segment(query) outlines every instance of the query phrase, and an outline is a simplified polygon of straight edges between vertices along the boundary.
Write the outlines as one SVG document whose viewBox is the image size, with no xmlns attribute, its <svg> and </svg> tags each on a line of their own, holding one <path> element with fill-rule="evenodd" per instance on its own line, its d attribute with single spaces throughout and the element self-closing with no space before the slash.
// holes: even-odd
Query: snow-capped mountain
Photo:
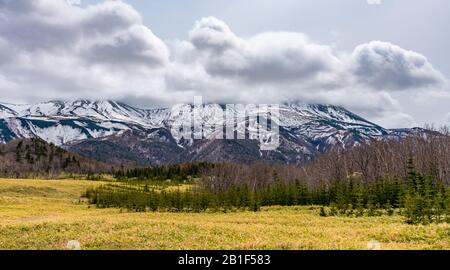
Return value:
<svg viewBox="0 0 450 270">
<path fill-rule="evenodd" d="M 56 101 L 52 101 L 29 105 L 17 105 L 0 103 L 0 142 L 6 142 L 16 138 L 21 138 L 38 137 L 57 145 L 62 145 L 69 142 L 92 138 L 104 137 L 128 130 L 145 129 L 163 125 L 162 121 L 166 118 L 165 111 L 153 110 L 144 110 L 132 107 L 120 102 L 108 101 L 99 101 L 77 100 L 68 102 Z"/>
<path fill-rule="evenodd" d="M 407 129 L 397 130 L 389 130 L 370 122 L 355 114 L 341 107 L 326 105 L 304 105 L 296 103 L 280 105 L 280 147 L 275 151 L 264 152 L 259 150 L 258 141 L 250 140 L 220 140 L 212 141 L 204 140 L 178 141 L 171 136 L 170 129 L 171 124 L 177 121 L 183 121 L 183 115 L 171 113 L 171 109 L 139 109 L 121 102 L 77 100 L 75 101 L 52 101 L 29 105 L 19 105 L 0 103 L 0 142 L 4 143 L 17 138 L 25 138 L 38 137 L 44 140 L 99 159 L 117 158 L 111 161 L 119 162 L 124 160 L 147 164 L 196 160 L 204 160 L 217 161 L 230 159 L 247 161 L 266 160 L 277 160 L 292 163 L 309 159 L 319 152 L 325 151 L 331 147 L 349 147 L 374 139 L 406 137 L 412 131 Z M 214 122 L 217 116 L 214 112 L 223 108 L 219 104 L 206 104 L 201 115 L 195 120 L 204 123 Z M 183 105 L 182 110 L 190 110 L 192 105 Z"/>
</svg>

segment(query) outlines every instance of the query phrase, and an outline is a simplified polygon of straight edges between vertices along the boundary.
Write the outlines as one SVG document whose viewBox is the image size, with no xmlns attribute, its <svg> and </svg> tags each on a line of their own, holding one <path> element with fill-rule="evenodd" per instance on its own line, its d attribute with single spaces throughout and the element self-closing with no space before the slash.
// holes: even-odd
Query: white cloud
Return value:
<svg viewBox="0 0 450 270">
<path fill-rule="evenodd" d="M 168 63 L 169 53 L 165 44 L 151 32 L 151 30 L 144 26 L 136 24 L 130 27 L 127 31 L 118 33 L 110 38 L 109 40 L 102 41 L 98 41 L 82 51 L 81 55 L 87 63 L 104 63 L 121 66 L 125 65 L 162 66 Z"/>
<path fill-rule="evenodd" d="M 376 123 L 382 123 L 383 127 L 390 128 L 405 128 L 416 127 L 419 125 L 418 124 L 411 115 L 399 111 L 395 111 L 393 112 L 384 112 L 380 115 L 371 117 L 371 120 Z"/>
<path fill-rule="evenodd" d="M 236 36 L 224 22 L 212 17 L 207 17 L 196 22 L 194 29 L 190 31 L 190 41 L 201 57 L 200 59 L 209 75 L 244 80 L 249 83 L 278 83 L 282 81 L 300 81 L 308 79 L 319 79 L 319 77 L 328 73 L 336 74 L 342 65 L 329 46 L 317 44 L 309 40 L 307 36 L 301 33 L 287 32 L 265 32 L 245 40 Z"/>
<path fill-rule="evenodd" d="M 92 98 L 123 99 L 145 107 L 145 102 L 152 105 L 191 102 L 194 95 L 203 95 L 205 100 L 212 102 L 272 103 L 297 100 L 303 102 L 341 105 L 388 127 L 413 125 L 415 120 L 402 111 L 399 101 L 392 97 L 394 93 L 414 90 L 420 93 L 429 88 L 440 88 L 445 82 L 444 76 L 432 67 L 424 56 L 385 42 L 372 42 L 360 45 L 350 55 L 337 51 L 332 45 L 318 44 L 303 33 L 289 32 L 265 32 L 246 38 L 237 36 L 225 22 L 213 17 L 206 17 L 196 22 L 187 40 L 165 43 L 144 25 L 142 17 L 135 9 L 121 1 L 109 1 L 87 6 L 79 5 L 78 1 L 52 0 L 0 0 L 0 87 L 3 101 L 33 102 L 37 100 L 54 99 Z"/>
<path fill-rule="evenodd" d="M 189 38 L 191 42 L 197 49 L 202 50 L 206 50 L 211 51 L 215 53 L 222 53 L 230 49 L 236 49 L 242 46 L 243 40 L 239 39 L 231 30 L 226 23 L 214 17 L 206 17 L 196 22 L 194 27 L 189 33 Z"/>
<path fill-rule="evenodd" d="M 70 5 L 80 5 L 81 4 L 81 0 L 66 0 L 66 2 Z"/>
<path fill-rule="evenodd" d="M 372 42 L 358 46 L 354 51 L 351 57 L 351 65 L 350 69 L 359 81 L 375 89 L 388 89 L 394 91 L 400 91 L 415 88 L 440 86 L 444 81 L 443 75 L 433 67 L 423 55 L 412 51 L 405 50 L 400 47 L 387 42 L 373 41 Z"/>
<path fill-rule="evenodd" d="M 450 111 L 449 114 L 448 112 L 444 118 L 444 122 L 448 125 L 450 125 Z"/>
<path fill-rule="evenodd" d="M 2 90 L 3 99 L 35 101 L 36 99 L 75 98 L 83 97 L 94 98 L 120 98 L 126 94 L 140 95 L 143 87 L 164 87 L 162 76 L 148 76 L 149 73 L 160 74 L 169 61 L 169 51 L 165 43 L 153 34 L 151 30 L 145 26 L 139 13 L 130 6 L 120 1 L 109 1 L 85 7 L 76 6 L 63 0 L 38 0 L 34 1 L 22 0 L 0 0 L 0 73 L 4 78 L 2 85 L 6 85 Z M 129 89 L 133 85 L 134 89 Z"/>
<path fill-rule="evenodd" d="M 166 45 L 145 26 L 139 13 L 130 6 L 120 1 L 108 1 L 84 8 L 78 7 L 61 0 L 37 0 L 33 1 L 23 0 L 0 0 L 0 36 L 19 54 L 35 54 L 47 52 L 52 55 L 58 55 L 62 58 L 71 57 L 76 58 L 81 61 L 85 61 L 87 65 L 93 65 L 105 62 L 115 62 L 118 57 L 121 64 L 137 63 L 149 67 L 166 63 L 169 55 Z"/>
</svg>

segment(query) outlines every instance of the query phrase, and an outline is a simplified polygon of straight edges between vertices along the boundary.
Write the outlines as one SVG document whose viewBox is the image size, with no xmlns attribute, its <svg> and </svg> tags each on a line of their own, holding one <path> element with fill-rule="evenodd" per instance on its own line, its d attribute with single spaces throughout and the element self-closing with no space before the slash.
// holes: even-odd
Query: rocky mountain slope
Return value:
<svg viewBox="0 0 450 270">
<path fill-rule="evenodd" d="M 170 109 L 140 109 L 120 102 L 106 101 L 75 100 L 77 101 L 52 101 L 30 105 L 19 105 L 0 103 L 0 142 L 5 143 L 18 138 L 39 138 L 87 156 L 114 163 L 133 162 L 140 164 L 156 164 L 199 160 L 251 162 L 262 160 L 280 161 L 286 163 L 297 163 L 310 159 L 318 153 L 326 151 L 333 147 L 349 147 L 375 139 L 391 139 L 400 138 L 416 132 L 421 132 L 421 129 L 402 129 L 390 130 L 370 122 L 355 114 L 341 107 L 325 105 L 284 104 L 280 106 L 280 147 L 275 151 L 261 151 L 257 140 L 179 140 L 173 137 L 170 131 L 171 124 L 183 117 L 177 114 L 172 114 Z M 198 122 L 209 123 L 214 120 L 214 110 L 223 109 L 219 104 L 206 104 Z M 184 109 L 189 110 L 191 105 L 186 105 Z"/>
</svg>

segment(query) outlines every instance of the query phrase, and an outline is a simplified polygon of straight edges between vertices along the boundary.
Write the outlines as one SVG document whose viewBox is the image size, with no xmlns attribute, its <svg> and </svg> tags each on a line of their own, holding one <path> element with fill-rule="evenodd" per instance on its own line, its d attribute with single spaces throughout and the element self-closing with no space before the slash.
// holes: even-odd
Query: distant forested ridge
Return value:
<svg viewBox="0 0 450 270">
<path fill-rule="evenodd" d="M 218 165 L 216 164 L 205 162 L 191 162 L 193 163 L 173 164 L 169 164 L 151 167 L 137 167 L 126 169 L 121 168 L 121 169 L 114 172 L 114 177 L 119 180 L 142 180 L 165 181 L 167 180 L 180 183 L 181 182 L 191 181 L 192 179 L 200 177 L 205 173 Z"/>
<path fill-rule="evenodd" d="M 89 174 L 111 172 L 114 170 L 111 165 L 81 156 L 81 155 L 69 152 L 53 144 L 49 143 L 37 138 L 30 139 L 21 139 L 12 141 L 6 144 L 0 144 L 0 177 L 24 178 L 31 177 L 56 177 L 62 174 Z"/>
</svg>

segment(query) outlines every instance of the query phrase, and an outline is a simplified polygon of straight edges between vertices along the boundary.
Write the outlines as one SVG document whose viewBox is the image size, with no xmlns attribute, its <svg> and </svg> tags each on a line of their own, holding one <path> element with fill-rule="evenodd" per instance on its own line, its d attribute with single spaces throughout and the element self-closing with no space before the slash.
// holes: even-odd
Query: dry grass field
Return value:
<svg viewBox="0 0 450 270">
<path fill-rule="evenodd" d="M 338 217 L 320 217 L 318 207 L 268 207 L 259 212 L 205 213 L 140 213 L 128 212 L 118 209 L 98 209 L 78 199 L 84 190 L 104 183 L 100 182 L 77 180 L 18 180 L 0 179 L 0 249 L 65 249 L 68 240 L 79 240 L 83 249 L 276 249 L 367 249 L 368 241 L 375 240 L 381 243 L 381 249 L 450 249 L 450 224 L 428 225 L 429 226 L 403 224 L 401 216 L 352 218 Z"/>
</svg>

